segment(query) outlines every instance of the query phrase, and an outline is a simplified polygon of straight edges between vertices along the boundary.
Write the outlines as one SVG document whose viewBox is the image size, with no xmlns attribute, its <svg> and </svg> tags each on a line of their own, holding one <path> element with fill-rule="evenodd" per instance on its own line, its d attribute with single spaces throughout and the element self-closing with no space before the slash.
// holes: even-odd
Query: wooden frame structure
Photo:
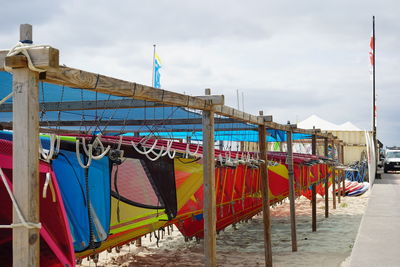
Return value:
<svg viewBox="0 0 400 267">
<path fill-rule="evenodd" d="M 152 101 L 146 107 L 156 107 L 177 106 L 200 110 L 202 114 L 202 120 L 195 119 L 166 122 L 172 124 L 202 124 L 203 128 L 204 166 L 204 206 L 205 260 L 206 266 L 216 266 L 215 194 L 214 179 L 214 140 L 215 122 L 220 123 L 244 122 L 258 126 L 259 142 L 259 148 L 265 168 L 261 168 L 264 221 L 265 253 L 266 266 L 272 266 L 271 240 L 269 210 L 268 189 L 268 173 L 266 167 L 266 128 L 281 130 L 287 132 L 291 142 L 292 132 L 312 135 L 313 145 L 313 154 L 315 154 L 315 141 L 316 137 L 332 139 L 332 135 L 327 134 L 315 129 L 311 130 L 299 129 L 293 125 L 283 125 L 272 121 L 272 116 L 255 116 L 224 105 L 224 97 L 210 94 L 208 89 L 205 96 L 190 96 L 152 87 L 109 77 L 59 65 L 59 53 L 56 48 L 46 47 L 27 48 L 30 58 L 20 55 L 7 56 L 8 50 L 0 51 L 0 71 L 4 71 L 4 66 L 12 69 L 14 100 L 12 107 L 13 113 L 12 127 L 14 131 L 13 162 L 26 162 L 19 168 L 15 169 L 13 176 L 15 182 L 14 194 L 28 222 L 39 223 L 38 158 L 38 152 L 39 117 L 38 84 L 39 80 L 49 83 L 88 90 L 112 95 L 132 98 L 132 100 L 124 100 L 122 108 L 130 108 L 145 107 L 143 101 Z M 13 228 L 13 258 L 14 266 L 39 266 L 39 229 Z M 22 24 L 20 30 L 20 40 L 32 40 L 32 25 Z M 71 110 L 82 109 L 82 104 L 65 102 L 61 108 Z M 315 186 L 313 186 L 313 231 L 315 218 L 315 229 L 316 227 Z M 291 189 L 290 198 L 294 206 L 293 169 L 290 173 Z M 96 108 L 116 108 L 112 103 L 98 102 Z M 292 242 L 296 243 L 295 236 L 295 214 L 293 210 L 292 217 Z M 52 103 L 41 104 L 48 110 L 60 110 Z M 7 104 L 1 107 L 2 111 L 11 111 L 11 105 Z M 30 68 L 30 64 L 44 71 L 40 74 Z M 14 211 L 13 223 L 20 223 Z M 214 118 L 214 113 L 226 117 L 225 119 Z M 139 125 L 144 122 L 136 120 L 129 123 Z M 86 109 L 94 109 L 94 103 L 90 103 Z M 295 244 L 293 251 L 298 250 Z"/>
</svg>

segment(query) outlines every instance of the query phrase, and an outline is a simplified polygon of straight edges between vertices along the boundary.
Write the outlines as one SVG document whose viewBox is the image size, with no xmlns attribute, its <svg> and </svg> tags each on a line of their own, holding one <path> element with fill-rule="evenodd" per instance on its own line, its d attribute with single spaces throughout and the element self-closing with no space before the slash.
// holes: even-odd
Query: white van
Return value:
<svg viewBox="0 0 400 267">
<path fill-rule="evenodd" d="M 384 173 L 387 173 L 389 171 L 400 171 L 400 148 L 396 147 L 387 147 L 385 154 L 385 157 L 383 165 L 384 171 Z"/>
</svg>

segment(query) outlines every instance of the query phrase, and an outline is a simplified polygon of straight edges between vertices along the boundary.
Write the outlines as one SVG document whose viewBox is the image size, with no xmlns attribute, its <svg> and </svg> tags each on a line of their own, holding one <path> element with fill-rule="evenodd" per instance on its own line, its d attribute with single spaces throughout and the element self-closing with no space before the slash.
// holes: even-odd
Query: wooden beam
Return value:
<svg viewBox="0 0 400 267">
<path fill-rule="evenodd" d="M 214 143 L 214 113 L 210 110 L 203 110 L 203 169 L 204 203 L 204 244 L 205 262 L 205 266 L 210 267 L 216 266 L 216 207 L 215 184 L 215 166 Z"/>
<path fill-rule="evenodd" d="M 34 66 L 38 68 L 47 70 L 51 68 L 57 68 L 59 65 L 59 50 L 51 47 L 44 47 L 42 48 L 28 48 L 27 50 Z M 10 57 L 6 58 L 9 50 L 0 50 L 0 71 L 4 71 L 4 65 L 11 67 L 24 67 L 21 65 L 23 62 L 27 62 L 27 59 L 23 60 L 21 56 L 13 56 L 14 58 Z"/>
<path fill-rule="evenodd" d="M 264 239 L 265 261 L 265 266 L 272 266 L 272 253 L 271 230 L 270 214 L 269 191 L 268 171 L 267 158 L 266 132 L 266 130 L 264 125 L 259 125 L 259 143 L 260 159 L 263 162 L 260 167 L 261 188 L 262 198 L 263 219 L 264 225 Z M 260 112 L 261 117 L 263 112 Z M 263 119 L 262 117 L 259 118 Z"/>
<path fill-rule="evenodd" d="M 288 130 L 287 135 L 287 161 L 288 169 L 289 189 L 290 211 L 291 233 L 292 247 L 292 251 L 295 252 L 297 251 L 297 243 L 296 222 L 295 200 L 294 176 L 293 161 L 293 151 L 292 136 L 292 132 Z"/>
<path fill-rule="evenodd" d="M 248 122 L 257 125 L 263 125 L 264 121 L 263 122 L 263 118 L 246 113 L 230 107 L 226 106 L 215 106 L 215 113 L 221 115 L 231 118 L 233 118 L 242 121 Z"/>
<path fill-rule="evenodd" d="M 12 68 L 23 68 L 28 66 L 28 62 L 27 58 L 23 55 L 18 55 L 14 56 L 9 56 L 5 58 L 5 65 Z"/>
<path fill-rule="evenodd" d="M 18 68 L 12 70 L 13 78 L 13 89 L 14 95 L 13 126 L 14 130 L 13 137 L 13 161 L 14 165 L 13 172 L 13 194 L 26 221 L 33 223 L 39 223 L 39 154 L 38 137 L 39 133 L 38 120 L 38 81 L 39 77 L 38 73 L 31 71 L 27 68 Z M 13 266 L 40 266 L 40 237 L 38 228 L 15 227 L 12 229 L 13 237 Z M 13 224 L 19 224 L 21 222 L 14 207 L 13 210 Z M 21 27 L 22 32 L 27 27 Z M 29 33 L 20 33 L 22 34 L 29 35 Z"/>
<path fill-rule="evenodd" d="M 314 233 L 317 229 L 317 216 L 316 197 L 316 185 L 315 182 L 312 186 L 312 197 L 311 201 L 312 207 L 312 230 Z M 314 135 L 312 135 L 312 154 L 315 155 L 316 155 L 316 136 Z"/>
<path fill-rule="evenodd" d="M 72 68 L 60 66 L 60 68 L 47 71 L 46 82 L 84 89 L 117 96 L 130 97 L 135 99 L 151 101 L 171 105 L 203 110 L 210 110 L 212 103 L 206 100 L 195 97 L 148 86 L 109 77 Z"/>
<path fill-rule="evenodd" d="M 208 95 L 204 96 L 195 96 L 198 98 L 202 99 L 206 101 L 210 101 L 212 105 L 224 105 L 224 96 L 222 95 Z"/>
<path fill-rule="evenodd" d="M 79 88 L 117 96 L 130 97 L 135 99 L 156 102 L 166 105 L 178 106 L 201 110 L 210 110 L 214 105 L 214 112 L 220 115 L 258 125 L 264 125 L 264 119 L 223 105 L 224 101 L 223 96 L 214 96 L 212 101 L 203 99 L 203 97 L 194 97 L 148 86 L 109 77 L 106 76 L 64 66 L 56 67 L 58 63 L 58 50 L 48 47 L 49 48 L 37 49 L 33 48 L 29 50 L 33 64 L 37 67 L 47 69 L 46 76 L 43 81 L 54 84 L 63 85 L 73 88 Z M 266 126 L 273 129 L 284 130 L 289 130 L 285 125 L 272 122 L 266 122 Z M 5 61 L 5 56 L 9 51 L 0 51 L 0 71 Z M 311 130 L 298 129 L 292 132 L 311 134 Z M 327 134 L 321 133 L 315 133 L 320 136 L 324 136 Z M 49 62 L 49 58 L 54 59 Z"/>
<path fill-rule="evenodd" d="M 160 103 L 164 105 L 178 106 L 201 110 L 210 110 L 214 105 L 214 112 L 220 115 L 257 125 L 265 125 L 269 128 L 287 131 L 290 130 L 287 126 L 270 121 L 265 122 L 263 118 L 249 114 L 221 104 L 224 100 L 223 96 L 213 96 L 211 102 L 209 96 L 207 100 L 203 97 L 198 97 L 190 96 L 148 86 L 109 77 L 106 76 L 64 66 L 59 66 L 59 68 L 51 68 L 47 70 L 45 79 L 42 81 L 54 84 L 63 85 L 73 88 L 79 88 L 117 96 L 130 97 L 136 99 Z M 35 66 L 43 68 L 48 65 L 54 66 L 54 62 L 43 62 L 44 55 L 45 51 L 40 52 L 32 50 L 31 58 Z M 5 57 L 8 51 L 0 51 L 0 70 Z M 292 132 L 311 134 L 312 130 L 297 129 Z M 53 51 L 52 48 L 48 48 L 47 54 L 56 54 L 58 51 Z M 324 136 L 323 132 L 317 135 Z"/>
</svg>

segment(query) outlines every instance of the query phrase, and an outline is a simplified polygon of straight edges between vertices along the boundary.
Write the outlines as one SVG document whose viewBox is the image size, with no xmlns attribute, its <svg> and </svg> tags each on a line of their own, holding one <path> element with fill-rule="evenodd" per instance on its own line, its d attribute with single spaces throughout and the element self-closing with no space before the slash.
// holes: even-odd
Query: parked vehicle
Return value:
<svg viewBox="0 0 400 267">
<path fill-rule="evenodd" d="M 384 163 L 384 173 L 386 173 L 389 171 L 400 171 L 400 148 L 398 147 L 387 147 L 386 149 Z"/>
</svg>

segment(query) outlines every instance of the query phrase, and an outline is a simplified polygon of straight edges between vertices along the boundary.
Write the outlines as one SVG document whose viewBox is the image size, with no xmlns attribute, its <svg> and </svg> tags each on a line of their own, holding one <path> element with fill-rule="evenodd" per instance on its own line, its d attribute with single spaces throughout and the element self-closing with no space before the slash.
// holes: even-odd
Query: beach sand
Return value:
<svg viewBox="0 0 400 267">
<path fill-rule="evenodd" d="M 296 200 L 296 209 L 298 252 L 291 252 L 291 239 L 289 215 L 289 200 L 281 204 L 271 208 L 271 219 L 273 260 L 274 266 L 345 266 L 355 240 L 362 216 L 365 210 L 368 199 L 368 192 L 362 196 L 342 198 L 341 204 L 337 204 L 337 209 L 333 211 L 331 197 L 329 218 L 324 218 L 324 200 L 321 196 L 317 198 L 317 232 L 311 232 L 311 205 L 308 199 L 301 197 Z M 125 245 L 121 249 L 120 253 L 116 253 L 114 249 L 111 253 L 101 252 L 97 266 L 203 266 L 203 240 L 198 243 L 194 240 L 187 242 L 174 226 L 174 231 L 159 242 L 159 247 L 157 247 L 154 236 L 150 243 L 149 236 L 142 238 L 142 247 L 129 246 Z M 264 266 L 264 249 L 262 215 L 257 215 L 246 223 L 237 224 L 235 228 L 231 226 L 220 232 L 217 238 L 217 266 Z M 80 266 L 96 266 L 93 262 L 84 260 Z"/>
</svg>

